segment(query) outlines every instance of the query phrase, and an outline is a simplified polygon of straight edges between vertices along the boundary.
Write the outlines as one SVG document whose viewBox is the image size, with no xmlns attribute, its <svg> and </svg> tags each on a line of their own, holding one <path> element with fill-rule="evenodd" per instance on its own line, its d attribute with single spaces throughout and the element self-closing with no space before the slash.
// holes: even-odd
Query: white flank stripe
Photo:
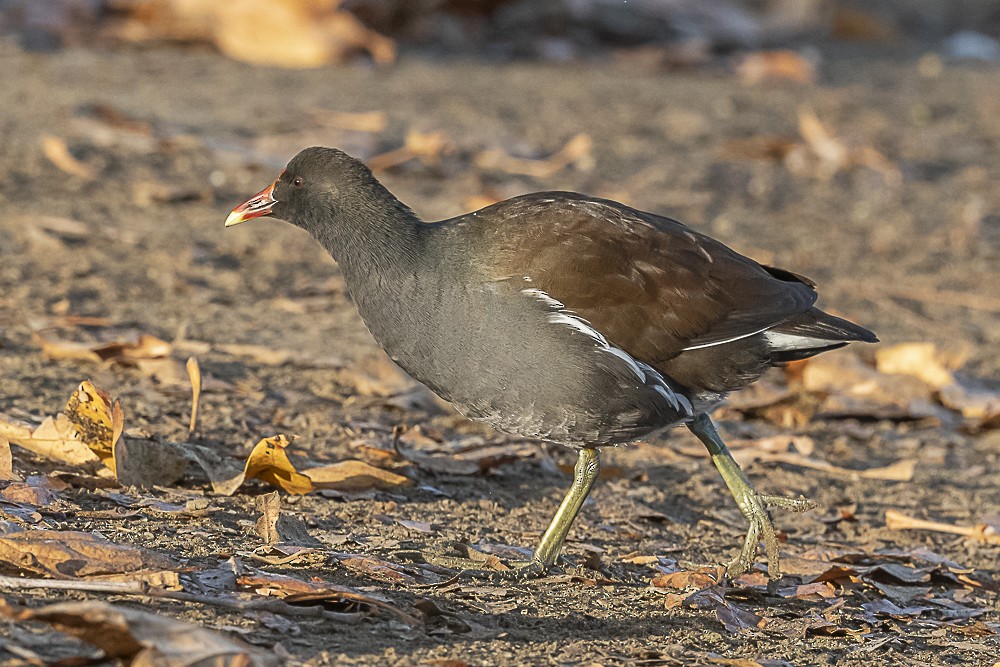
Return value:
<svg viewBox="0 0 1000 667">
<path fill-rule="evenodd" d="M 603 335 L 583 319 L 563 309 L 565 305 L 538 288 L 529 288 L 520 291 L 541 301 L 553 309 L 548 315 L 548 320 L 553 323 L 569 326 L 594 341 L 600 351 L 608 353 L 623 361 L 644 385 L 651 385 L 675 410 L 684 412 L 688 415 L 693 415 L 693 407 L 686 397 L 673 391 L 660 373 L 647 364 L 638 361 L 622 349 L 611 345 Z"/>
<path fill-rule="evenodd" d="M 568 325 L 597 342 L 599 346 L 607 348 L 609 344 L 602 334 L 592 327 L 583 319 L 570 314 L 564 311 L 550 313 L 548 318 L 550 322 Z"/>
<path fill-rule="evenodd" d="M 718 341 L 690 346 L 683 348 L 683 351 L 695 350 L 724 344 L 744 339 L 767 331 L 766 327 L 759 330 L 749 333 Z"/>
<path fill-rule="evenodd" d="M 608 345 L 606 351 L 623 360 L 630 368 L 640 381 L 645 383 L 647 379 L 646 375 L 632 356 L 619 348 Z"/>
<path fill-rule="evenodd" d="M 654 383 L 654 389 L 660 393 L 676 410 L 683 410 L 689 415 L 693 415 L 693 407 L 687 397 L 672 390 L 658 371 L 647 364 L 639 362 L 645 373 Z"/>
<path fill-rule="evenodd" d="M 772 349 L 778 351 L 785 351 L 806 349 L 810 349 L 820 347 L 825 347 L 836 344 L 841 341 L 815 338 L 810 337 L 771 331 L 767 331 L 763 334 L 767 342 Z"/>
<path fill-rule="evenodd" d="M 555 299 L 554 299 L 542 290 L 535 288 L 527 288 L 520 291 L 525 294 L 526 294 L 542 301 L 554 309 L 563 309 L 565 305 Z M 526 281 L 531 279 L 526 277 Z"/>
</svg>

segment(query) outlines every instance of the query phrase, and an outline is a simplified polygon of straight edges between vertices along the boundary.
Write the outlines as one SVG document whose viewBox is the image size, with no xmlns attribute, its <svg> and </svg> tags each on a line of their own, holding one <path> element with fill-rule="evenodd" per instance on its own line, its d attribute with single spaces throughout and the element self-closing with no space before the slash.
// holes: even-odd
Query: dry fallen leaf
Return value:
<svg viewBox="0 0 1000 667">
<path fill-rule="evenodd" d="M 124 437 L 115 442 L 113 460 L 115 477 L 121 485 L 130 487 L 151 488 L 155 486 L 170 486 L 183 476 L 187 468 L 188 460 L 181 448 L 172 443 L 136 438 Z"/>
<path fill-rule="evenodd" d="M 89 181 L 95 179 L 95 174 L 92 168 L 80 161 L 71 154 L 65 141 L 58 137 L 45 134 L 42 138 L 42 149 L 45 156 L 51 163 L 64 172 L 73 176 Z"/>
<path fill-rule="evenodd" d="M 830 599 L 836 597 L 836 589 L 829 581 L 823 581 L 791 586 L 793 587 L 779 589 L 777 592 L 781 597 L 806 600 L 823 599 Z"/>
<path fill-rule="evenodd" d="M 730 159 L 764 159 L 781 161 L 788 170 L 794 173 L 828 180 L 838 173 L 856 167 L 866 167 L 880 174 L 887 184 L 897 187 L 903 180 L 898 166 L 877 150 L 869 146 L 852 147 L 839 139 L 834 132 L 821 122 L 817 115 L 810 109 L 803 107 L 798 112 L 799 133 L 802 141 L 798 142 L 785 137 L 761 136 L 735 140 L 725 144 L 723 154 Z"/>
<path fill-rule="evenodd" d="M 241 486 L 245 479 L 245 466 L 241 467 L 233 460 L 220 456 L 217 452 L 210 448 L 194 444 L 188 444 L 185 448 L 187 455 L 196 462 L 208 477 L 213 492 L 221 495 L 230 496 Z"/>
<path fill-rule="evenodd" d="M 687 571 L 680 571 L 658 575 L 651 580 L 651 585 L 658 588 L 679 589 L 701 589 L 716 585 L 724 579 L 725 567 L 705 567 Z"/>
<path fill-rule="evenodd" d="M 893 481 L 911 481 L 915 472 L 917 459 L 902 459 L 886 466 L 863 469 L 851 469 L 838 466 L 823 460 L 788 451 L 769 452 L 748 448 L 741 448 L 733 451 L 734 458 L 742 467 L 754 462 L 777 462 L 826 472 L 831 474 L 847 476 L 858 476 L 863 478 Z"/>
<path fill-rule="evenodd" d="M 257 478 L 271 485 L 293 494 L 305 494 L 314 489 L 310 478 L 298 472 L 288 458 L 285 451 L 291 442 L 285 435 L 278 435 L 273 437 L 263 439 L 257 443 L 248 458 L 244 470 L 245 476 L 249 478 Z"/>
<path fill-rule="evenodd" d="M 918 460 L 914 459 L 901 459 L 893 463 L 885 466 L 864 469 L 857 471 L 858 475 L 864 478 L 891 481 L 911 481 L 913 477 Z"/>
<path fill-rule="evenodd" d="M 757 159 L 781 161 L 797 146 L 795 142 L 785 137 L 757 135 L 741 139 L 734 139 L 726 142 L 723 146 L 723 154 L 730 159 Z"/>
<path fill-rule="evenodd" d="M 802 107 L 798 113 L 799 131 L 806 145 L 819 160 L 821 167 L 821 175 L 825 176 L 834 174 L 848 166 L 849 162 L 849 151 L 842 141 L 820 121 L 817 115 L 812 110 Z"/>
<path fill-rule="evenodd" d="M 311 536 L 305 522 L 298 518 L 289 514 L 281 514 L 281 498 L 276 490 L 254 498 L 254 505 L 259 513 L 254 529 L 267 546 L 282 545 L 284 550 L 292 549 L 292 555 L 296 556 L 300 555 L 304 556 L 315 547 L 322 547 L 323 543 Z M 293 549 L 295 547 L 302 547 L 302 549 Z"/>
<path fill-rule="evenodd" d="M 18 445 L 48 459 L 80 466 L 88 466 L 101 463 L 99 458 L 81 439 L 74 424 L 63 413 L 54 417 L 48 417 L 37 427 L 33 429 L 23 424 L 6 420 L 0 420 L 0 432 L 10 443 Z"/>
<path fill-rule="evenodd" d="M 255 497 L 255 506 L 260 514 L 255 524 L 255 531 L 262 539 L 265 545 L 275 544 L 281 541 L 277 529 L 277 525 L 280 515 L 280 495 L 275 491 Z"/>
<path fill-rule="evenodd" d="M 357 132 L 379 133 L 386 129 L 388 122 L 387 114 L 382 111 L 357 112 L 337 111 L 325 109 L 316 109 L 309 113 L 310 119 L 324 127 Z"/>
<path fill-rule="evenodd" d="M 951 371 L 960 366 L 964 359 L 943 353 L 932 342 L 910 342 L 895 345 L 879 347 L 875 352 L 876 368 L 880 373 L 907 375 L 917 377 L 933 388 L 938 390 L 956 381 Z"/>
<path fill-rule="evenodd" d="M 416 618 L 384 600 L 372 595 L 363 593 L 358 590 L 316 578 L 307 581 L 286 575 L 258 571 L 238 577 L 239 585 L 253 588 L 259 595 L 270 595 L 282 598 L 290 604 L 321 604 L 341 613 L 382 611 L 412 626 L 419 624 Z"/>
<path fill-rule="evenodd" d="M 260 440 L 254 447 L 241 470 L 237 468 L 207 448 L 195 446 L 189 448 L 188 452 L 208 475 L 214 492 L 224 495 L 231 495 L 239 489 L 247 478 L 256 478 L 290 493 L 303 494 L 310 492 L 314 488 L 310 478 L 298 472 L 284 452 L 291 442 L 284 434 Z"/>
<path fill-rule="evenodd" d="M 838 3 L 834 6 L 831 21 L 832 35 L 839 40 L 890 42 L 899 36 L 895 26 L 873 13 L 858 8 L 845 6 Z"/>
<path fill-rule="evenodd" d="M 302 472 L 311 481 L 313 487 L 317 489 L 332 489 L 348 492 L 354 492 L 372 489 L 385 489 L 408 485 L 412 483 L 410 479 L 406 477 L 368 464 L 357 460 L 345 460 L 333 464 L 312 468 Z"/>
<path fill-rule="evenodd" d="M 809 159 L 800 151 L 792 151 L 785 157 L 785 165 L 794 171 L 810 171 L 822 179 L 827 180 L 839 172 L 854 166 L 864 166 L 880 173 L 890 185 L 900 185 L 902 177 L 898 167 L 876 150 L 870 147 L 851 148 L 838 138 L 834 132 L 825 126 L 811 109 L 803 107 L 798 110 L 799 132 L 805 144 L 801 147 L 815 159 L 815 164 L 802 164 Z"/>
<path fill-rule="evenodd" d="M 67 484 L 55 478 L 42 475 L 31 475 L 24 482 L 14 481 L 9 484 L 0 491 L 0 499 L 6 502 L 18 504 L 29 505 L 36 507 L 45 506 L 49 504 L 58 497 L 58 492 L 68 488 Z"/>
<path fill-rule="evenodd" d="M 374 156 L 367 161 L 369 167 L 374 171 L 381 171 L 397 166 L 415 158 L 429 166 L 438 166 L 443 153 L 448 152 L 451 148 L 451 142 L 443 132 L 423 132 L 412 129 L 406 133 L 402 147 Z"/>
<path fill-rule="evenodd" d="M 949 524 L 941 522 L 925 520 L 906 515 L 896 510 L 888 509 L 885 516 L 886 520 L 886 526 L 891 530 L 926 530 L 961 535 L 972 538 L 988 544 L 1000 545 L 1000 531 L 996 526 L 985 522 L 972 527 Z"/>
<path fill-rule="evenodd" d="M 549 178 L 565 168 L 574 165 L 582 171 L 589 171 L 593 169 L 595 162 L 592 152 L 593 141 L 589 135 L 580 133 L 574 136 L 558 151 L 546 159 L 533 159 L 513 157 L 500 149 L 487 150 L 480 153 L 475 157 L 474 163 L 477 168 L 485 170 L 495 170 L 508 173 L 525 175 L 540 179 Z"/>
<path fill-rule="evenodd" d="M 968 425 L 974 430 L 982 430 L 992 428 L 1000 428 L 1000 391 L 981 386 L 969 386 L 963 381 L 958 381 L 942 388 L 938 393 L 938 397 L 942 404 L 951 409 L 959 412 L 973 423 Z"/>
<path fill-rule="evenodd" d="M 276 667 L 280 662 L 278 657 L 200 626 L 126 607 L 91 601 L 87 602 L 64 602 L 33 609 L 23 608 L 0 607 L 0 613 L 15 620 L 45 622 L 103 650 L 110 660 L 127 660 L 129 665 L 191 667 L 195 665 L 216 665 L 222 667 Z"/>
<path fill-rule="evenodd" d="M 361 574 L 375 579 L 392 583 L 409 584 L 420 584 L 427 583 L 419 574 L 407 567 L 372 556 L 366 555 L 362 556 L 350 556 L 339 559 L 339 563 L 356 574 Z"/>
<path fill-rule="evenodd" d="M 813 83 L 816 79 L 816 69 L 813 63 L 794 51 L 786 50 L 776 50 L 772 51 L 760 51 L 748 54 L 742 58 L 736 67 L 736 71 L 743 83 L 750 85 L 754 85 L 766 80 L 782 79 L 802 83 Z"/>
<path fill-rule="evenodd" d="M 781 562 L 782 575 L 787 576 L 794 576 L 801 577 L 805 583 L 809 584 L 819 582 L 835 581 L 842 578 L 854 576 L 858 573 L 852 566 L 844 563 L 835 563 L 819 554 L 808 553 L 798 556 L 789 554 L 782 557 Z"/>
<path fill-rule="evenodd" d="M 124 18 L 112 26 L 112 34 L 120 39 L 139 42 L 152 41 L 212 42 L 229 57 L 254 64 L 294 68 L 311 68 L 345 61 L 357 52 L 367 52 L 379 64 L 394 62 L 396 53 L 395 46 L 391 40 L 367 28 L 350 13 L 339 8 L 340 0 L 234 0 L 218 3 L 183 0 L 148 0 L 140 3 L 130 3 L 121 8 Z"/>
<path fill-rule="evenodd" d="M 114 400 L 104 391 L 89 381 L 83 381 L 68 401 L 63 413 L 46 419 L 36 429 L 0 419 L 0 434 L 12 442 L 47 458 L 80 466 L 89 466 L 100 460 L 122 485 L 149 487 L 158 484 L 171 484 L 183 475 L 188 461 L 175 445 L 136 439 L 123 439 L 124 416 L 120 401 Z"/>
<path fill-rule="evenodd" d="M 111 399 L 108 393 L 97 387 L 89 381 L 83 381 L 67 402 L 64 412 L 69 420 L 75 427 L 81 439 L 111 470 L 115 470 L 114 448 L 122 433 L 124 426 L 124 416 L 120 401 Z"/>
<path fill-rule="evenodd" d="M 716 607 L 716 615 L 718 619 L 730 633 L 736 634 L 744 630 L 756 628 L 762 628 L 767 625 L 768 619 L 748 610 L 742 608 L 726 601 L 724 601 Z"/>
<path fill-rule="evenodd" d="M 893 419 L 922 419 L 936 415 L 932 389 L 915 377 L 903 375 L 886 375 L 867 365 L 854 354 L 843 353 L 835 355 L 825 355 L 814 358 L 802 370 L 802 385 L 808 391 L 821 392 L 827 395 L 819 412 L 832 416 L 856 416 Z"/>
<path fill-rule="evenodd" d="M 504 464 L 537 456 L 539 450 L 536 444 L 529 442 L 515 442 L 496 444 L 481 444 L 446 453 L 434 454 L 421 450 L 420 445 L 430 443 L 440 449 L 442 446 L 414 429 L 403 433 L 394 442 L 395 450 L 399 456 L 422 470 L 438 474 L 446 474 L 467 476 L 485 473 Z M 614 467 L 609 466 L 604 479 L 613 478 L 616 472 Z"/>
<path fill-rule="evenodd" d="M 10 444 L 6 437 L 0 436 L 0 481 L 6 481 L 18 479 L 13 470 L 12 454 L 10 448 Z"/>
<path fill-rule="evenodd" d="M 91 533 L 73 531 L 31 530 L 0 535 L 0 561 L 8 563 L 19 569 L 58 578 L 130 573 L 141 571 L 178 569 L 180 566 L 167 556 L 129 544 L 117 544 Z"/>
<path fill-rule="evenodd" d="M 51 359 L 64 359 L 75 360 L 137 362 L 142 360 L 166 358 L 172 350 L 171 344 L 154 336 L 146 334 L 139 335 L 135 341 L 116 341 L 101 343 L 83 343 L 47 338 L 36 332 L 33 336 L 36 343 L 40 346 L 45 357 Z"/>
</svg>

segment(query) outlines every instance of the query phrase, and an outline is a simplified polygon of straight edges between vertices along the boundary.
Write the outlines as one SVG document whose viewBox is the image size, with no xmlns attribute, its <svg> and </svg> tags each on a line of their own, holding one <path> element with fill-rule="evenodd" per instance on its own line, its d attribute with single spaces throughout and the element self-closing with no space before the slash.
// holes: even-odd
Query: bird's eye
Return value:
<svg viewBox="0 0 1000 667">
<path fill-rule="evenodd" d="M 301 188 L 303 186 L 304 182 L 302 178 L 300 177 L 295 177 L 292 181 L 292 183 L 293 187 L 297 188 Z"/>
</svg>

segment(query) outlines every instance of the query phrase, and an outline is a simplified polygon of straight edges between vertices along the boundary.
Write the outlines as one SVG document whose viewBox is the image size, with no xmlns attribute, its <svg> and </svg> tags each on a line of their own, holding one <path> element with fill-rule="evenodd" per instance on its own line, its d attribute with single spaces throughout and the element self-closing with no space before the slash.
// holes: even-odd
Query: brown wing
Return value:
<svg viewBox="0 0 1000 667">
<path fill-rule="evenodd" d="M 533 194 L 503 202 L 476 213 L 484 244 L 491 250 L 483 268 L 493 280 L 509 281 L 513 287 L 539 289 L 587 321 L 615 345 L 654 367 L 689 349 L 713 345 L 758 333 L 807 310 L 817 298 L 811 286 L 794 274 L 779 270 L 771 271 L 713 239 L 697 233 L 671 219 L 639 211 L 616 202 L 562 192 Z M 519 226 L 518 234 L 504 233 L 507 226 Z"/>
</svg>

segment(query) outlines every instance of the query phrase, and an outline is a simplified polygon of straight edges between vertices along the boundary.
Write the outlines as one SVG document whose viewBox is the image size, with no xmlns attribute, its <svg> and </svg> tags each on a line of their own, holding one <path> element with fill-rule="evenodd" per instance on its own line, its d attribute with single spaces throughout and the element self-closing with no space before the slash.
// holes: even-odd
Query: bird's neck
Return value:
<svg viewBox="0 0 1000 667">
<path fill-rule="evenodd" d="M 359 289 L 372 282 L 382 282 L 401 272 L 406 273 L 421 254 L 422 239 L 421 228 L 423 224 L 412 211 L 376 181 L 372 192 L 354 201 L 344 201 L 339 208 L 338 215 L 339 219 L 337 225 L 323 225 L 314 234 L 316 239 L 340 265 L 350 289 Z"/>
<path fill-rule="evenodd" d="M 325 225 L 315 237 L 338 263 L 342 271 L 347 288 L 367 325 L 379 341 L 385 345 L 384 337 L 391 335 L 389 323 L 406 328 L 408 313 L 406 306 L 420 286 L 418 265 L 424 254 L 425 225 L 411 210 L 378 183 L 373 192 L 356 202 L 344 202 L 339 211 L 340 219 L 336 225 Z"/>
</svg>

